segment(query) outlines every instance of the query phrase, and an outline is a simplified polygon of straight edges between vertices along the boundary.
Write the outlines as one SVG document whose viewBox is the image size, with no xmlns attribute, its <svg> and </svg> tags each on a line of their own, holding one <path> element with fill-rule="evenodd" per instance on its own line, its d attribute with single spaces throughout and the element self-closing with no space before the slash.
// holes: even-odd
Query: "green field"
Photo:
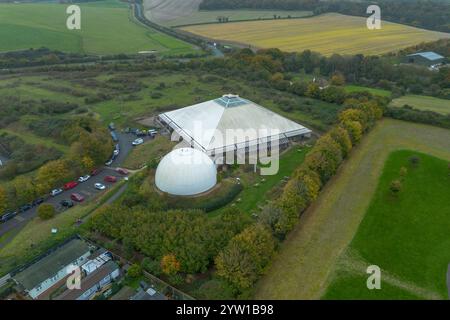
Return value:
<svg viewBox="0 0 450 320">
<path fill-rule="evenodd" d="M 450 113 L 450 100 L 441 99 L 433 97 L 428 96 L 412 95 L 407 95 L 402 97 L 394 99 L 390 105 L 396 107 L 403 107 L 405 104 L 419 110 L 431 111 L 446 115 Z"/>
<path fill-rule="evenodd" d="M 325 55 L 330 55 L 334 53 L 343 54 L 379 54 L 394 51 L 423 42 L 436 40 L 440 38 L 449 38 L 450 34 L 430 31 L 384 21 L 381 30 L 368 30 L 366 26 L 366 19 L 362 17 L 349 16 L 332 13 L 309 18 L 268 21 L 260 21 L 212 24 L 182 27 L 181 29 L 207 38 L 221 40 L 231 43 L 235 43 L 256 48 L 278 48 L 284 51 L 296 52 L 308 49 L 319 52 Z"/>
<path fill-rule="evenodd" d="M 291 11 L 269 10 L 219 10 L 215 11 L 198 11 L 194 12 L 190 15 L 164 21 L 159 21 L 153 18 L 152 17 L 151 10 L 147 15 L 150 19 L 167 26 L 178 26 L 199 24 L 212 23 L 218 23 L 218 17 L 227 17 L 229 22 L 232 22 L 250 20 L 273 19 L 275 14 L 277 17 L 286 18 L 290 17 L 293 18 L 304 17 L 312 15 L 312 12 L 306 11 Z"/>
<path fill-rule="evenodd" d="M 339 262 L 347 260 L 339 258 L 344 254 L 352 254 L 347 249 L 355 235 L 370 205 L 386 160 L 392 152 L 405 149 L 419 152 L 450 161 L 450 131 L 436 127 L 388 119 L 384 119 L 367 135 L 344 163 L 336 176 L 328 183 L 317 200 L 303 215 L 297 227 L 291 233 L 281 247 L 267 273 L 257 285 L 255 297 L 259 299 L 320 299 L 326 292 L 334 272 L 339 270 Z M 426 288 L 420 296 L 435 297 L 435 293 L 428 293 L 434 288 Z M 441 253 L 441 248 L 429 248 L 431 255 Z M 419 287 L 425 286 L 424 281 L 432 282 L 428 277 L 414 286 Z M 397 260 L 391 251 L 384 259 Z M 370 262 L 378 263 L 383 269 L 382 260 Z M 334 297 L 330 288 L 329 297 Z M 423 204 L 418 204 L 418 208 L 423 208 Z M 423 250 L 424 244 L 417 249 Z M 395 284 L 396 277 L 391 275 Z M 421 272 L 416 270 L 404 272 Z M 427 236 L 421 233 L 418 237 Z M 430 242 L 430 246 L 437 242 Z M 397 272 L 394 268 L 390 272 Z M 438 219 L 442 219 L 440 213 Z"/>
<path fill-rule="evenodd" d="M 346 92 L 350 93 L 357 92 L 363 92 L 365 91 L 369 92 L 374 95 L 377 95 L 385 97 L 389 97 L 391 96 L 391 92 L 390 91 L 376 88 L 365 87 L 361 86 L 351 85 L 346 85 L 344 88 Z"/>
<path fill-rule="evenodd" d="M 349 280 L 348 274 L 343 276 L 338 272 L 325 294 L 324 298 L 400 298 L 395 296 L 393 290 L 407 291 L 411 294 L 421 298 L 430 299 L 437 298 L 446 299 L 447 295 L 446 275 L 450 257 L 450 241 L 446 235 L 450 227 L 450 175 L 449 162 L 417 152 L 403 150 L 392 153 L 387 160 L 375 194 L 355 237 L 347 250 L 352 253 L 339 258 L 347 260 L 339 264 L 343 270 L 351 275 Z M 374 264 L 382 267 L 381 290 L 367 290 L 366 285 L 365 267 Z M 403 166 L 409 171 L 403 179 L 403 188 L 398 196 L 393 196 L 389 190 L 391 181 L 399 178 L 399 171 Z M 417 166 L 412 165 L 409 160 L 413 156 L 419 157 L 420 161 Z M 390 285 L 385 289 L 384 284 Z"/>
<path fill-rule="evenodd" d="M 69 52 L 97 54 L 137 53 L 141 51 L 147 51 L 154 50 L 163 54 L 181 54 L 197 52 L 191 45 L 183 42 L 141 25 L 132 18 L 131 12 L 126 5 L 115 0 L 79 4 L 81 11 L 81 30 L 68 30 L 66 26 L 66 20 L 68 16 L 65 11 L 68 5 L 53 3 L 28 3 L 0 4 L 0 51 L 8 51 L 42 47 Z"/>
</svg>

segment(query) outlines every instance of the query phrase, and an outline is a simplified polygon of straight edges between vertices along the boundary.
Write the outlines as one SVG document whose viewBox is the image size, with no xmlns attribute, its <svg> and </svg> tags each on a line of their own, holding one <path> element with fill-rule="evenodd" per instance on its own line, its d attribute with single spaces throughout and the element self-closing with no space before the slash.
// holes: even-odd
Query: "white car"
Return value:
<svg viewBox="0 0 450 320">
<path fill-rule="evenodd" d="M 106 186 L 100 183 L 96 183 L 95 186 L 96 189 L 99 190 L 105 190 L 106 188 Z"/>
<path fill-rule="evenodd" d="M 115 149 L 117 150 L 114 150 L 113 154 L 116 156 L 119 155 L 119 150 Z"/>
<path fill-rule="evenodd" d="M 59 189 L 55 189 L 51 191 L 51 196 L 55 197 L 56 196 L 62 193 L 63 191 L 62 189 L 58 188 Z"/>
<path fill-rule="evenodd" d="M 105 163 L 106 166 L 110 166 L 113 162 L 113 160 L 111 159 Z"/>
<path fill-rule="evenodd" d="M 133 146 L 137 146 L 143 144 L 144 142 L 145 141 L 141 138 L 137 138 L 139 139 L 134 140 L 132 143 Z"/>
<path fill-rule="evenodd" d="M 90 177 L 90 175 L 84 175 L 86 176 L 81 176 L 78 180 L 78 182 L 82 183 L 88 181 Z"/>
</svg>

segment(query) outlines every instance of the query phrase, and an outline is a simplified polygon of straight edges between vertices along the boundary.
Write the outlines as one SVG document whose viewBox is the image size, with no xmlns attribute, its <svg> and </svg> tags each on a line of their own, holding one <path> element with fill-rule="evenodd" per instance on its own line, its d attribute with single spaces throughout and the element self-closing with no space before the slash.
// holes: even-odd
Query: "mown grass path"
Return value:
<svg viewBox="0 0 450 320">
<path fill-rule="evenodd" d="M 366 212 L 377 186 L 378 180 L 388 155 L 393 151 L 401 149 L 415 150 L 443 159 L 450 160 L 450 130 L 424 125 L 411 123 L 389 119 L 384 119 L 368 134 L 343 165 L 337 175 L 325 187 L 316 203 L 305 212 L 299 224 L 282 245 L 267 273 L 257 285 L 255 299 L 319 299 L 326 289 L 328 277 L 333 270 L 339 257 L 352 240 Z"/>
</svg>

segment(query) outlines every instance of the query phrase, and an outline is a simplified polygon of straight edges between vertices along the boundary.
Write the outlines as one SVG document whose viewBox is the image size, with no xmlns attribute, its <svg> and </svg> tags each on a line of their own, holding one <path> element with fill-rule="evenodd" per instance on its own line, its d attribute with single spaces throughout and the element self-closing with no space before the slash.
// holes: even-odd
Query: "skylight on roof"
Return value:
<svg viewBox="0 0 450 320">
<path fill-rule="evenodd" d="M 217 103 L 226 108 L 239 106 L 244 105 L 250 103 L 246 100 L 241 98 L 237 95 L 227 94 L 229 95 L 224 95 L 220 98 L 213 100 Z"/>
</svg>

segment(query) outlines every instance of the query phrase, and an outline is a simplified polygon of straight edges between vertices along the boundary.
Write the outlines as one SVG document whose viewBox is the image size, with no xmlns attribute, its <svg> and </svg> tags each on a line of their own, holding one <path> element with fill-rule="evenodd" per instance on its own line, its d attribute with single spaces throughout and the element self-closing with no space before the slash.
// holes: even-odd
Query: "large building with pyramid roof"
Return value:
<svg viewBox="0 0 450 320">
<path fill-rule="evenodd" d="M 229 152 L 256 147 L 263 143 L 269 144 L 275 141 L 280 144 L 286 144 L 291 139 L 299 139 L 311 136 L 311 130 L 255 103 L 235 95 L 228 94 L 216 99 L 161 114 L 158 117 L 159 122 L 177 133 L 184 141 L 188 145 L 200 150 L 213 157 Z"/>
</svg>

